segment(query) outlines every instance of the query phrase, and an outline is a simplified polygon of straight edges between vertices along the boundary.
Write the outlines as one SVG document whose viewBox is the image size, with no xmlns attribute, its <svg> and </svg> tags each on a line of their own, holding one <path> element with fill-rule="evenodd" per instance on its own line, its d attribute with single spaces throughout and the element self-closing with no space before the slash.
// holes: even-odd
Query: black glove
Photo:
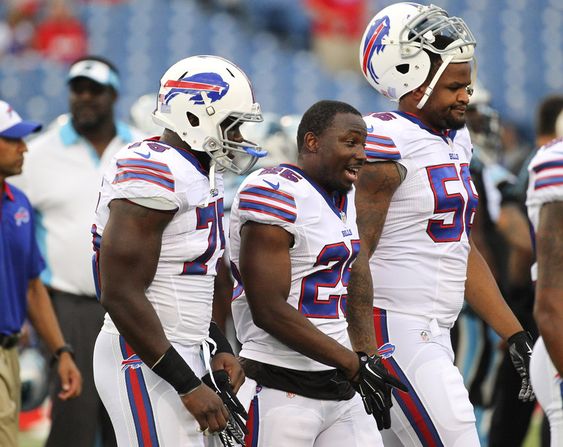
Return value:
<svg viewBox="0 0 563 447">
<path fill-rule="evenodd" d="M 529 333 L 525 331 L 521 331 L 509 337 L 507 341 L 509 345 L 509 352 L 512 362 L 522 381 L 518 398 L 525 402 L 534 400 L 535 396 L 531 384 L 529 373 L 529 366 L 533 345 L 533 341 Z"/>
<path fill-rule="evenodd" d="M 391 390 L 391 386 L 408 393 L 408 388 L 400 381 L 391 375 L 383 365 L 380 357 L 376 356 L 369 356 L 362 352 L 357 352 L 360 361 L 359 378 L 359 382 L 351 381 L 352 385 L 362 398 L 365 409 L 367 413 L 372 415 L 376 421 L 379 430 L 390 428 L 391 424 L 390 415 L 390 408 L 392 407 Z"/>
<path fill-rule="evenodd" d="M 236 396 L 232 389 L 228 373 L 224 370 L 213 371 L 214 384 L 209 372 L 201 378 L 202 382 L 212 389 L 218 394 L 229 411 L 230 416 L 225 429 L 217 434 L 225 447 L 232 447 L 245 444 L 244 440 L 245 434 L 248 434 L 248 430 L 246 427 L 246 420 L 248 420 L 248 414 Z"/>
</svg>

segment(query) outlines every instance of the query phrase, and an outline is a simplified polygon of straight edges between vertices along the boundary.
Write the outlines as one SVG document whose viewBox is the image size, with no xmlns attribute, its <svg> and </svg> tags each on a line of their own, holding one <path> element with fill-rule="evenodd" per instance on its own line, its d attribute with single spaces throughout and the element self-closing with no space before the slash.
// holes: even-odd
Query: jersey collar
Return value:
<svg viewBox="0 0 563 447">
<path fill-rule="evenodd" d="M 395 111 L 393 112 L 416 124 L 422 129 L 432 134 L 440 137 L 444 142 L 449 143 L 448 140 L 453 141 L 457 133 L 457 130 L 447 129 L 443 131 L 440 131 L 432 128 L 423 123 L 417 115 L 411 113 L 400 111 Z"/>
<path fill-rule="evenodd" d="M 203 176 L 209 177 L 209 172 L 202 164 L 197 157 L 188 150 L 181 148 L 173 146 L 160 140 L 160 136 L 155 136 L 157 137 L 152 137 L 145 140 L 146 141 L 154 141 L 160 144 L 167 146 L 172 149 L 179 153 L 182 157 L 192 164 Z"/>
<path fill-rule="evenodd" d="M 10 201 L 14 201 L 15 199 L 12 191 L 9 185 L 5 180 L 2 185 L 2 189 L 3 195 L 5 195 Z"/>
<path fill-rule="evenodd" d="M 67 122 L 62 125 L 60 129 L 60 136 L 63 143 L 67 147 L 77 143 L 81 137 L 72 125 L 72 120 L 69 114 Z M 129 127 L 124 123 L 120 121 L 115 121 L 116 131 L 116 135 L 125 143 L 130 143 L 133 139 L 131 131 Z"/>
<path fill-rule="evenodd" d="M 310 177 L 298 166 L 291 164 L 284 164 L 279 165 L 282 167 L 288 168 L 297 173 L 308 181 L 319 193 L 323 197 L 325 201 L 335 214 L 341 219 L 346 215 L 347 209 L 347 194 L 342 194 L 339 192 L 329 193 Z"/>
</svg>

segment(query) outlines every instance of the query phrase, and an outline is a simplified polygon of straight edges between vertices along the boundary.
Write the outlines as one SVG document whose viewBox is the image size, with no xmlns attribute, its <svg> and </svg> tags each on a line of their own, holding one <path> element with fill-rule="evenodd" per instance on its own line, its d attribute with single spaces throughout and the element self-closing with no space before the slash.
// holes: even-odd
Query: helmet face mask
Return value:
<svg viewBox="0 0 563 447">
<path fill-rule="evenodd" d="M 170 67 L 161 79 L 157 107 L 153 114 L 153 120 L 158 124 L 174 132 L 194 150 L 206 152 L 219 169 L 227 169 L 239 174 L 246 172 L 255 164 L 258 157 L 264 156 L 268 153 L 252 142 L 238 142 L 228 138 L 231 129 L 245 122 L 261 122 L 262 118 L 259 104 L 255 102 L 251 85 L 247 77 L 241 69 L 232 63 L 222 58 L 214 56 L 194 56 L 182 60 Z M 233 121 L 225 128 L 224 124 L 227 119 Z"/>
<path fill-rule="evenodd" d="M 240 175 L 250 171 L 259 159 L 265 156 L 267 152 L 261 149 L 260 145 L 248 140 L 237 141 L 229 139 L 229 135 L 234 132 L 239 132 L 238 128 L 243 129 L 246 122 L 253 123 L 261 123 L 263 119 L 259 106 L 256 102 L 253 106 L 254 111 L 251 113 L 233 113 L 227 116 L 222 122 L 217 125 L 217 132 L 219 139 L 212 137 L 207 137 L 203 144 L 203 150 L 209 154 L 211 158 L 215 161 L 219 170 L 228 170 Z"/>
<path fill-rule="evenodd" d="M 401 55 L 406 58 L 413 56 L 412 51 L 412 46 L 418 47 L 420 52 L 424 48 L 436 54 L 450 54 L 459 49 L 459 62 L 471 61 L 473 54 L 473 47 L 475 43 L 475 38 L 463 20 L 457 17 L 449 17 L 446 11 L 433 5 L 426 7 L 416 16 L 406 23 L 401 33 L 400 43 L 401 47 Z"/>
<path fill-rule="evenodd" d="M 426 6 L 413 3 L 396 3 L 385 8 L 375 15 L 366 28 L 360 47 L 360 62 L 364 76 L 377 91 L 391 100 L 397 101 L 407 93 L 419 87 L 426 81 L 431 69 L 431 63 L 428 52 L 439 54 L 444 62 L 442 70 L 437 74 L 438 78 L 447 64 L 473 61 L 475 40 L 471 32 L 462 19 L 455 17 L 449 17 L 446 11 L 434 5 Z M 434 85 L 438 81 L 435 76 Z"/>
</svg>

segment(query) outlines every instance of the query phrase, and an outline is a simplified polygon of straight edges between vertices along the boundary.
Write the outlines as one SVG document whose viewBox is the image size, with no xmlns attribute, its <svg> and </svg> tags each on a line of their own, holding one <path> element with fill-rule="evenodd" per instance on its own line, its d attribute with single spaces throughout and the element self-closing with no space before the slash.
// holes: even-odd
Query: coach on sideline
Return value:
<svg viewBox="0 0 563 447">
<path fill-rule="evenodd" d="M 63 401 L 77 396 L 81 393 L 82 380 L 81 375 L 74 362 L 71 351 L 64 340 L 46 289 L 38 276 L 46 265 L 39 252 L 34 232 L 32 208 L 25 194 L 17 188 L 8 184 L 5 178 L 21 173 L 24 153 L 28 150 L 23 138 L 40 129 L 41 125 L 35 122 L 22 120 L 9 104 L 0 100 L 0 446 L 5 447 L 17 447 L 18 421 L 20 407 L 21 385 L 19 374 L 18 343 L 22 326 L 27 316 L 58 362 L 57 370 L 62 388 L 57 396 Z"/>
</svg>

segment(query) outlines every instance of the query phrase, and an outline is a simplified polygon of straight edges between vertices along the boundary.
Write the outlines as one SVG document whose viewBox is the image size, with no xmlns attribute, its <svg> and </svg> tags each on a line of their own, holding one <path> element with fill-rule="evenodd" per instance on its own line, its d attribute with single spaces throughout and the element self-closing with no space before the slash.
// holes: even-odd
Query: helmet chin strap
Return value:
<svg viewBox="0 0 563 447">
<path fill-rule="evenodd" d="M 217 194 L 217 190 L 215 187 L 216 162 L 208 151 L 208 155 L 210 156 L 209 177 L 210 190 L 208 195 L 202 206 L 204 208 L 208 206 L 212 198 Z M 203 101 L 206 108 L 206 112 L 208 115 L 210 117 L 215 114 L 215 108 L 211 105 L 211 101 L 206 92 L 200 92 Z"/>
<path fill-rule="evenodd" d="M 454 57 L 453 55 L 448 55 L 444 60 L 436 72 L 433 78 L 427 87 L 421 99 L 417 105 L 417 107 L 419 110 L 423 108 L 432 92 L 439 79 L 449 64 L 450 64 Z"/>
<path fill-rule="evenodd" d="M 206 199 L 203 204 L 204 205 L 199 205 L 199 206 L 204 208 L 208 206 L 211 200 L 218 192 L 216 188 L 215 187 L 215 181 L 216 163 L 212 158 L 210 162 L 209 173 L 209 180 L 210 188 L 209 193 Z"/>
</svg>

